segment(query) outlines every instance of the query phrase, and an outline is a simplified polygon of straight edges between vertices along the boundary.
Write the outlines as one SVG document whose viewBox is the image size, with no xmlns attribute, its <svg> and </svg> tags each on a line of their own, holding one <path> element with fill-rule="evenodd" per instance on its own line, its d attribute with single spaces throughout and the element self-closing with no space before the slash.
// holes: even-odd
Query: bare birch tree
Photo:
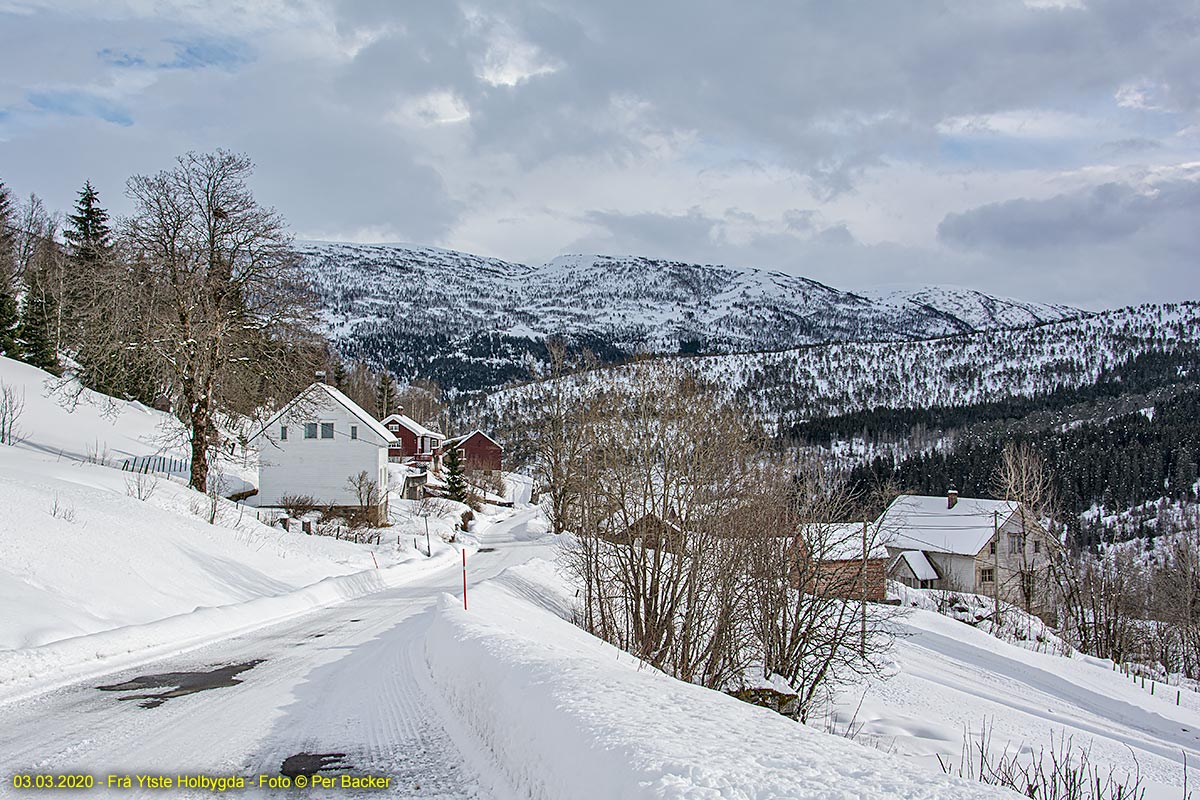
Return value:
<svg viewBox="0 0 1200 800">
<path fill-rule="evenodd" d="M 124 317 L 98 361 L 118 362 L 128 349 L 138 350 L 157 370 L 177 416 L 186 424 L 192 459 L 190 485 L 203 492 L 208 486 L 210 457 L 220 444 L 219 414 L 252 406 L 294 376 L 296 363 L 316 355 L 308 346 L 309 305 L 281 216 L 256 202 L 247 184 L 253 166 L 247 157 L 220 150 L 209 154 L 189 153 L 179 158 L 175 167 L 152 175 L 136 175 L 128 181 L 127 191 L 134 213 L 122 222 L 120 239 L 125 252 L 124 274 L 135 279 L 117 287 L 132 293 L 119 299 L 135 307 L 111 311 Z"/>
</svg>

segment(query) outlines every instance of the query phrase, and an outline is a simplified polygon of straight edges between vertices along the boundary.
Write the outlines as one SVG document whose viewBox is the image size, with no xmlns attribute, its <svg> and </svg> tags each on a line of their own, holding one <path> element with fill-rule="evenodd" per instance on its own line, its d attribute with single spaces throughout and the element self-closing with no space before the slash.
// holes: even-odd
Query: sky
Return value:
<svg viewBox="0 0 1200 800">
<path fill-rule="evenodd" d="M 378 0 L 214 0 L 0 0 L 0 179 L 21 197 L 36 192 L 52 209 L 67 210 L 86 179 L 116 215 L 127 210 L 126 179 L 168 168 L 183 152 L 229 149 L 253 158 L 255 196 L 281 211 L 297 238 L 432 245 L 535 264 L 563 253 L 634 254 L 692 262 L 777 269 L 852 290 L 943 284 L 1092 309 L 1200 297 L 1200 0 L 992 0 L 880 2 L 546 0 L 481 2 Z"/>
</svg>

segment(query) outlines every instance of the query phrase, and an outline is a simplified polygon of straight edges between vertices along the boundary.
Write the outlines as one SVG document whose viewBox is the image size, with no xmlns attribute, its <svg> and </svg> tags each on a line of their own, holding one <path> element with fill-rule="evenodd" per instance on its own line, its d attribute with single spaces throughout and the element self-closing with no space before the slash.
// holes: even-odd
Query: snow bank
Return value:
<svg viewBox="0 0 1200 800">
<path fill-rule="evenodd" d="M 459 599 L 444 596 L 425 644 L 435 685 L 481 747 L 492 753 L 517 794 L 533 798 L 972 798 L 1014 796 L 1004 791 L 939 775 L 710 690 L 672 679 L 578 629 L 560 617 L 570 599 L 546 562 L 533 562 L 472 590 L 469 613 L 462 610 Z"/>
</svg>

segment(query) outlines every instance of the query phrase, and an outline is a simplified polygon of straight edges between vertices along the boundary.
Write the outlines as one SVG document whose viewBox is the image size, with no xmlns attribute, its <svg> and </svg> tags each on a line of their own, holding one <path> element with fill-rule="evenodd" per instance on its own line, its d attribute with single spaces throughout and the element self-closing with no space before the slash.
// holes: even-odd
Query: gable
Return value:
<svg viewBox="0 0 1200 800">
<path fill-rule="evenodd" d="M 317 421 L 321 411 L 334 411 L 344 415 L 349 422 L 359 425 L 359 440 L 385 446 L 395 441 L 395 437 L 373 417 L 336 388 L 318 382 L 312 384 L 272 416 L 249 441 L 253 441 L 285 421 L 292 424 L 309 421 Z"/>
</svg>

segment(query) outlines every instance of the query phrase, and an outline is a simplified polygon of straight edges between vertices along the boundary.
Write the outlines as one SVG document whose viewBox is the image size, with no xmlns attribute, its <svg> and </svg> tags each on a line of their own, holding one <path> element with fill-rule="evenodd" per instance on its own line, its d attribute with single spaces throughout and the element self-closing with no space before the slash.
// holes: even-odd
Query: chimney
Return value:
<svg viewBox="0 0 1200 800">
<path fill-rule="evenodd" d="M 326 372 L 323 370 L 319 370 L 315 372 L 315 380 L 320 383 L 325 383 L 326 377 Z"/>
<path fill-rule="evenodd" d="M 947 495 L 948 500 L 947 507 L 949 509 L 953 509 L 958 501 L 958 492 L 953 485 L 949 489 Z"/>
</svg>

